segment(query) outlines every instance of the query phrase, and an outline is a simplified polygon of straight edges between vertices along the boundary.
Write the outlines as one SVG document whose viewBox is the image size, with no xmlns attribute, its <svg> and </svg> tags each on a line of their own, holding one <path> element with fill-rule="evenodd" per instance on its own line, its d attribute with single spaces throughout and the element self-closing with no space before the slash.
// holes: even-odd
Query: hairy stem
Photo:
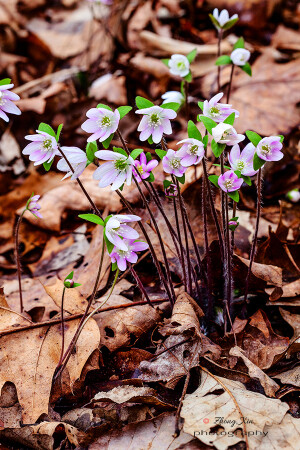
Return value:
<svg viewBox="0 0 300 450">
<path fill-rule="evenodd" d="M 218 49 L 217 56 L 218 58 L 221 54 L 221 43 L 223 35 L 223 30 L 218 30 Z M 221 86 L 221 66 L 217 66 L 218 70 L 217 83 L 218 88 L 218 92 L 220 92 Z"/>
<path fill-rule="evenodd" d="M 235 68 L 234 64 L 232 64 L 230 76 L 230 79 L 227 92 L 227 101 L 226 101 L 228 104 L 230 97 L 230 96 L 232 85 L 233 76 L 234 70 L 234 66 Z"/>
<path fill-rule="evenodd" d="M 149 305 L 153 308 L 154 308 L 152 304 L 144 286 L 142 282 L 132 265 L 130 265 L 130 270 L 140 290 L 142 294 L 145 298 Z"/>
<path fill-rule="evenodd" d="M 212 282 L 211 258 L 209 248 L 208 238 L 207 217 L 206 200 L 207 196 L 206 189 L 206 182 L 205 177 L 203 177 L 202 196 L 202 207 L 203 223 L 204 245 L 205 253 L 206 257 L 207 275 L 208 302 L 208 320 L 211 321 L 213 317 L 213 308 L 212 287 L 213 283 Z"/>
<path fill-rule="evenodd" d="M 17 222 L 15 230 L 15 259 L 17 267 L 18 282 L 19 288 L 20 311 L 22 314 L 24 309 L 23 302 L 22 290 L 21 273 L 21 265 L 19 249 L 19 233 L 20 227 L 26 208 L 25 208 L 19 217 L 17 221 Z"/>
<path fill-rule="evenodd" d="M 64 325 L 64 299 L 66 287 L 64 286 L 62 294 L 61 305 L 61 323 L 62 337 L 62 341 L 61 352 L 59 361 L 57 365 L 57 367 L 60 367 L 62 363 L 63 359 L 64 351 L 65 338 Z"/>
</svg>

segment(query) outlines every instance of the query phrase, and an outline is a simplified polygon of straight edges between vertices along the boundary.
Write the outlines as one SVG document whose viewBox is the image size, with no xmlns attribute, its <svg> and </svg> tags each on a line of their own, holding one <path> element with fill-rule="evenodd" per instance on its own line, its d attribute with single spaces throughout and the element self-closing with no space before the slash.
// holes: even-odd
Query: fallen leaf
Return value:
<svg viewBox="0 0 300 450">
<path fill-rule="evenodd" d="M 297 366 L 292 369 L 288 370 L 272 377 L 280 380 L 282 384 L 286 384 L 295 386 L 300 387 L 300 366 Z"/>
</svg>

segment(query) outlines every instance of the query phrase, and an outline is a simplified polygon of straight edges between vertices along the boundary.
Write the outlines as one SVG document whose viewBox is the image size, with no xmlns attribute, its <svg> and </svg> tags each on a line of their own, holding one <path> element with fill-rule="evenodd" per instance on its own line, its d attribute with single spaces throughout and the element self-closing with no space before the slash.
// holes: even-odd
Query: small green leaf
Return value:
<svg viewBox="0 0 300 450">
<path fill-rule="evenodd" d="M 255 132 L 251 131 L 247 130 L 249 131 L 246 131 L 246 134 L 248 138 L 252 143 L 256 148 L 258 144 L 262 139 L 262 137 Z"/>
<path fill-rule="evenodd" d="M 132 107 L 130 106 L 121 106 L 116 109 L 118 110 L 120 115 L 120 119 L 121 119 L 126 115 L 132 110 Z"/>
<path fill-rule="evenodd" d="M 167 189 L 172 183 L 172 181 L 168 180 L 165 179 L 163 182 L 164 189 Z"/>
<path fill-rule="evenodd" d="M 280 142 L 283 143 L 284 137 L 283 135 L 278 135 L 279 138 L 280 136 Z"/>
<path fill-rule="evenodd" d="M 194 123 L 193 121 L 189 120 L 188 123 L 187 132 L 188 130 L 188 137 L 191 138 L 198 140 L 202 142 L 202 137 L 200 132 L 197 127 Z"/>
<path fill-rule="evenodd" d="M 106 140 L 102 142 L 103 147 L 106 149 L 108 148 L 113 138 L 114 134 L 113 132 Z"/>
<path fill-rule="evenodd" d="M 233 172 L 238 176 L 236 177 L 241 178 L 241 171 L 239 170 L 237 170 Z"/>
<path fill-rule="evenodd" d="M 168 67 L 169 67 L 169 63 L 170 59 L 161 59 L 162 62 Z"/>
<path fill-rule="evenodd" d="M 203 138 L 204 149 L 205 148 L 206 148 L 208 144 L 208 135 L 205 135 Z"/>
<path fill-rule="evenodd" d="M 155 180 L 155 178 L 152 172 L 150 172 L 150 174 L 148 178 L 145 180 L 149 182 L 154 182 Z"/>
<path fill-rule="evenodd" d="M 231 170 L 231 167 L 226 165 L 224 165 L 224 168 L 230 170 Z M 214 166 L 221 167 L 221 164 L 219 164 L 215 163 L 215 164 L 212 165 Z"/>
<path fill-rule="evenodd" d="M 44 169 L 48 172 L 50 169 L 54 161 L 54 160 L 53 158 L 51 162 L 44 162 L 43 165 Z"/>
<path fill-rule="evenodd" d="M 78 217 L 85 220 L 99 225 L 104 226 L 104 221 L 98 216 L 94 214 L 79 214 Z"/>
<path fill-rule="evenodd" d="M 164 159 L 163 158 L 167 153 L 168 152 L 162 149 L 156 149 L 155 152 L 159 157 L 160 159 Z"/>
<path fill-rule="evenodd" d="M 224 31 L 229 29 L 235 25 L 235 23 L 239 20 L 238 17 L 233 19 L 232 19 L 227 22 L 222 28 Z"/>
<path fill-rule="evenodd" d="M 236 221 L 240 218 L 237 216 L 233 217 L 229 220 L 233 220 Z"/>
<path fill-rule="evenodd" d="M 252 76 L 252 70 L 250 64 L 247 62 L 245 65 L 241 66 L 240 66 L 242 70 L 250 76 Z"/>
<path fill-rule="evenodd" d="M 45 132 L 50 135 L 54 137 L 55 138 L 56 138 L 56 134 L 51 126 L 45 123 L 40 123 L 39 127 L 38 128 L 39 131 Z"/>
<path fill-rule="evenodd" d="M 115 147 L 113 147 L 113 151 L 123 155 L 127 157 L 128 156 L 126 152 L 123 148 Z"/>
<path fill-rule="evenodd" d="M 226 55 L 223 55 L 221 56 L 216 60 L 215 65 L 219 66 L 231 64 L 232 62 L 230 56 Z"/>
<path fill-rule="evenodd" d="M 72 280 L 74 275 L 74 271 L 70 272 L 65 278 L 64 281 L 66 281 L 68 279 Z"/>
<path fill-rule="evenodd" d="M 87 157 L 90 162 L 94 162 L 94 155 L 97 150 L 98 150 L 96 141 L 92 141 L 94 142 L 88 142 L 86 148 L 86 153 Z"/>
<path fill-rule="evenodd" d="M 184 83 L 185 85 L 184 81 L 181 81 L 180 89 L 181 93 L 185 99 L 186 96 L 185 89 Z"/>
<path fill-rule="evenodd" d="M 196 48 L 194 49 L 189 53 L 186 56 L 190 64 L 193 62 L 196 57 L 197 53 L 197 49 Z"/>
<path fill-rule="evenodd" d="M 222 144 L 216 143 L 214 139 L 213 139 L 211 143 L 211 146 L 213 153 L 216 157 L 220 157 L 220 156 L 223 152 L 226 146 L 226 144 Z"/>
<path fill-rule="evenodd" d="M 266 161 L 258 157 L 257 153 L 255 153 L 253 159 L 253 166 L 254 170 L 258 170 L 264 165 Z"/>
<path fill-rule="evenodd" d="M 185 182 L 185 175 L 184 173 L 181 177 L 177 177 L 178 181 L 182 184 L 186 183 Z"/>
<path fill-rule="evenodd" d="M 215 175 L 210 175 L 208 178 L 211 182 L 213 184 L 218 188 L 220 187 L 218 183 L 218 180 L 219 176 Z"/>
<path fill-rule="evenodd" d="M 63 126 L 63 124 L 60 124 L 57 129 L 56 138 L 56 140 L 58 143 L 60 136 Z"/>
<path fill-rule="evenodd" d="M 130 154 L 130 156 L 135 160 L 142 152 L 143 154 L 143 149 L 134 149 Z"/>
<path fill-rule="evenodd" d="M 234 112 L 230 114 L 230 115 L 222 122 L 226 124 L 233 125 L 234 123 L 235 117 L 235 113 Z"/>
<path fill-rule="evenodd" d="M 1 80 L 0 81 L 0 86 L 7 85 L 7 84 L 11 84 L 11 79 L 9 78 L 5 78 Z"/>
<path fill-rule="evenodd" d="M 233 200 L 234 200 L 237 204 L 239 200 L 239 195 L 238 191 L 234 191 L 232 192 L 227 192 L 227 195 Z"/>
<path fill-rule="evenodd" d="M 252 185 L 252 182 L 250 177 L 249 176 L 241 175 L 241 176 L 246 184 L 250 186 Z"/>
<path fill-rule="evenodd" d="M 165 103 L 160 105 L 161 108 L 166 109 L 171 109 L 175 111 L 176 111 L 180 108 L 180 104 L 175 102 L 171 102 L 169 103 Z"/>
<path fill-rule="evenodd" d="M 136 100 L 136 105 L 138 109 L 143 109 L 148 108 L 154 106 L 154 103 L 153 103 L 147 99 L 140 96 L 137 96 L 135 100 Z"/>
<path fill-rule="evenodd" d="M 204 102 L 198 102 L 199 109 L 200 108 L 203 112 L 203 108 Z"/>
<path fill-rule="evenodd" d="M 198 117 L 200 120 L 202 122 L 209 133 L 212 134 L 212 129 L 217 126 L 217 123 L 211 119 L 205 116 L 201 115 L 198 116 Z"/>
<path fill-rule="evenodd" d="M 147 141 L 148 141 L 148 142 L 151 146 L 153 143 L 153 141 L 152 136 L 150 136 Z"/>
<path fill-rule="evenodd" d="M 113 272 L 117 270 L 118 268 L 117 262 L 114 262 L 113 264 L 112 262 L 111 269 Z"/>
<path fill-rule="evenodd" d="M 192 81 L 192 77 L 191 70 L 184 78 L 185 81 L 190 82 Z"/>
<path fill-rule="evenodd" d="M 74 283 L 73 286 L 74 288 L 82 285 L 80 284 L 82 283 Z"/>
<path fill-rule="evenodd" d="M 152 160 L 152 156 L 150 152 L 147 152 L 146 155 L 147 163 Z"/>
<path fill-rule="evenodd" d="M 234 45 L 233 49 L 236 50 L 234 49 L 240 48 L 244 48 L 245 44 L 244 46 L 244 38 L 242 37 L 240 37 L 236 42 Z"/>
<path fill-rule="evenodd" d="M 213 14 L 209 14 L 209 16 L 213 24 L 217 29 L 221 28 L 219 23 L 215 17 L 214 18 Z"/>
<path fill-rule="evenodd" d="M 101 104 L 101 103 L 97 105 L 97 108 L 101 108 L 106 109 L 112 111 L 112 109 L 108 106 L 104 104 Z"/>
</svg>

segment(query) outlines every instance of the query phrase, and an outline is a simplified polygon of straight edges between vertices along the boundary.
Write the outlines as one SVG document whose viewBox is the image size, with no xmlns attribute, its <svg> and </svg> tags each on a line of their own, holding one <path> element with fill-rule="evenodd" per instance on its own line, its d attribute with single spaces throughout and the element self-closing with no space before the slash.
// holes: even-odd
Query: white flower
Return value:
<svg viewBox="0 0 300 450">
<path fill-rule="evenodd" d="M 128 247 L 122 238 L 127 239 L 139 239 L 139 233 L 125 223 L 140 221 L 142 219 L 136 215 L 116 215 L 110 217 L 105 226 L 105 234 L 108 240 L 118 248 L 124 251 L 128 251 Z"/>
<path fill-rule="evenodd" d="M 147 140 L 151 135 L 154 143 L 158 143 L 161 141 L 163 134 L 171 134 L 172 132 L 171 124 L 170 119 L 174 119 L 177 115 L 175 111 L 171 109 L 163 108 L 159 106 L 153 106 L 148 108 L 137 110 L 135 114 L 144 114 L 138 127 L 138 131 L 140 131 L 140 140 L 143 141 Z"/>
<path fill-rule="evenodd" d="M 239 18 L 237 14 L 234 14 L 230 19 L 228 11 L 225 9 L 223 9 L 219 14 L 219 11 L 216 7 L 213 12 L 213 17 L 215 18 L 219 25 L 219 29 L 223 28 L 229 21 Z"/>
<path fill-rule="evenodd" d="M 233 126 L 228 124 L 223 123 L 219 123 L 217 126 L 212 129 L 212 135 L 216 143 L 225 144 L 232 146 L 244 140 L 245 136 L 237 133 Z"/>
<path fill-rule="evenodd" d="M 183 77 L 187 76 L 190 70 L 190 64 L 186 56 L 179 54 L 173 54 L 170 59 L 168 63 L 170 69 L 170 73 L 177 76 Z"/>
<path fill-rule="evenodd" d="M 163 100 L 163 104 L 168 103 L 173 103 L 171 102 L 177 103 L 181 105 L 184 103 L 185 99 L 182 93 L 178 91 L 167 91 L 166 93 L 161 96 L 161 97 L 164 101 Z"/>
<path fill-rule="evenodd" d="M 95 156 L 102 160 L 109 161 L 103 164 L 97 168 L 93 175 L 93 179 L 99 180 L 99 187 L 104 187 L 108 186 L 112 183 L 111 189 L 115 190 L 121 187 L 126 181 L 127 185 L 130 185 L 132 180 L 132 170 L 134 166 L 134 159 L 130 156 L 126 156 L 117 152 L 106 150 L 103 150 L 95 152 Z"/>
<path fill-rule="evenodd" d="M 67 147 L 65 146 L 60 148 L 70 163 L 74 171 L 74 173 L 71 171 L 69 165 L 63 157 L 58 161 L 57 166 L 58 170 L 65 172 L 67 172 L 65 176 L 61 179 L 63 180 L 66 178 L 71 176 L 71 180 L 77 179 L 82 173 L 86 167 L 87 159 L 86 153 L 78 147 Z"/>
<path fill-rule="evenodd" d="M 300 200 L 300 191 L 298 189 L 294 189 L 292 190 L 286 194 L 287 198 L 291 201 L 295 203 L 299 202 Z"/>
<path fill-rule="evenodd" d="M 87 140 L 88 142 L 92 142 L 98 139 L 101 142 L 105 141 L 108 137 L 116 131 L 119 125 L 120 117 L 119 111 L 116 109 L 114 112 L 105 108 L 92 108 L 86 112 L 86 116 L 89 118 L 82 124 L 81 128 L 85 131 L 92 134 Z"/>
<path fill-rule="evenodd" d="M 247 63 L 250 58 L 251 54 L 250 54 L 249 50 L 242 48 L 236 48 L 231 54 L 231 59 L 234 65 L 243 66 Z"/>
<path fill-rule="evenodd" d="M 0 85 L 0 116 L 4 121 L 9 122 L 9 118 L 6 113 L 14 114 L 16 115 L 20 115 L 21 113 L 20 109 L 12 102 L 20 99 L 20 97 L 16 94 L 10 91 L 10 89 L 14 87 L 14 84 L 8 84 L 6 85 Z"/>
</svg>

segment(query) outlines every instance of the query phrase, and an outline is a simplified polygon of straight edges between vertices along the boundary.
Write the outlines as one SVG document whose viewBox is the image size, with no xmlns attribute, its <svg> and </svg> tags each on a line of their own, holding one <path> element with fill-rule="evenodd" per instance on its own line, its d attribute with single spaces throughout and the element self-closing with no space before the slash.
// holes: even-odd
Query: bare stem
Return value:
<svg viewBox="0 0 300 450">
<path fill-rule="evenodd" d="M 218 51 L 217 56 L 219 57 L 221 54 L 221 43 L 223 34 L 223 30 L 219 30 L 218 33 Z M 220 92 L 221 86 L 221 66 L 217 66 L 218 68 L 218 76 L 217 78 L 218 92 Z"/>
<path fill-rule="evenodd" d="M 61 305 L 61 321 L 62 339 L 62 344 L 60 358 L 57 367 L 60 367 L 62 363 L 64 352 L 65 335 L 64 330 L 64 299 L 66 287 L 64 286 L 62 294 Z"/>
<path fill-rule="evenodd" d="M 132 265 L 130 265 L 130 270 L 142 294 L 145 298 L 149 305 L 153 308 L 154 308 L 152 304 L 144 286 L 141 280 L 138 275 L 134 269 Z"/>
<path fill-rule="evenodd" d="M 211 257 L 209 249 L 208 236 L 207 220 L 206 199 L 207 195 L 206 190 L 206 180 L 203 176 L 202 197 L 202 207 L 203 223 L 204 245 L 206 258 L 207 274 L 207 279 L 208 301 L 208 319 L 212 321 L 213 315 L 213 308 L 212 287 L 212 278 L 211 261 Z"/>
<path fill-rule="evenodd" d="M 227 103 L 229 102 L 230 96 L 232 85 L 233 76 L 234 70 L 234 66 L 235 68 L 234 64 L 232 64 L 230 76 L 230 79 L 227 92 Z"/>
<path fill-rule="evenodd" d="M 22 314 L 24 309 L 23 302 L 22 290 L 21 275 L 21 265 L 19 249 L 19 233 L 20 227 L 26 208 L 25 208 L 19 217 L 17 221 L 16 227 L 15 230 L 15 259 L 17 267 L 18 282 L 19 288 L 20 309 L 20 311 Z"/>
</svg>

